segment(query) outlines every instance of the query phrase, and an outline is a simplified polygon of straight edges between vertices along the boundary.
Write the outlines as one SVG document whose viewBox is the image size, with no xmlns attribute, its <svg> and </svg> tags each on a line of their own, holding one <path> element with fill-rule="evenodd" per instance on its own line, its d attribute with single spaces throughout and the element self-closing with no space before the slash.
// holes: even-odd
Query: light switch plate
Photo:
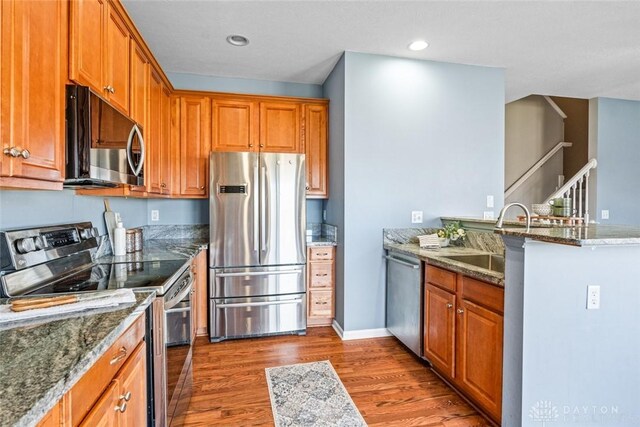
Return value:
<svg viewBox="0 0 640 427">
<path fill-rule="evenodd" d="M 422 223 L 423 221 L 423 211 L 412 211 L 411 214 L 411 222 L 415 224 L 416 223 Z"/>
<path fill-rule="evenodd" d="M 601 219 L 609 219 L 609 210 L 602 210 L 601 213 Z"/>
<path fill-rule="evenodd" d="M 159 221 L 159 210 L 151 210 L 151 221 Z"/>
<path fill-rule="evenodd" d="M 486 207 L 489 208 L 493 208 L 494 206 L 494 196 L 492 195 L 488 195 L 486 199 Z"/>
</svg>

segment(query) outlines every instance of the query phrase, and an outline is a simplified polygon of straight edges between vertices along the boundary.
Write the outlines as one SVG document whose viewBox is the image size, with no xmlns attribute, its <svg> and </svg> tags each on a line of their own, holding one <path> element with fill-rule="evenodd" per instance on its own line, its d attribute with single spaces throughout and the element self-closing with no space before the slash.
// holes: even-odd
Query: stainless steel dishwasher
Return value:
<svg viewBox="0 0 640 427">
<path fill-rule="evenodd" d="M 386 289 L 386 328 L 415 354 L 421 357 L 422 325 L 421 305 L 422 301 L 421 286 L 421 261 L 415 257 L 391 251 L 385 256 L 387 262 Z"/>
</svg>

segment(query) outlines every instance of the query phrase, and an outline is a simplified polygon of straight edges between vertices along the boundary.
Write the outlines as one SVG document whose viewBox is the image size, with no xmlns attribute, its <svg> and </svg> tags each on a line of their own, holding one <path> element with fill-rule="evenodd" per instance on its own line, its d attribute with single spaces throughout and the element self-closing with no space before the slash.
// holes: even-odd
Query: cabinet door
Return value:
<svg viewBox="0 0 640 427">
<path fill-rule="evenodd" d="M 126 364 L 116 378 L 120 387 L 118 396 L 119 400 L 119 406 L 126 402 L 126 407 L 123 412 L 118 412 L 120 417 L 120 425 L 124 427 L 134 427 L 145 426 L 147 422 L 147 404 L 146 359 L 146 345 L 143 341 L 130 357 Z"/>
<path fill-rule="evenodd" d="M 301 141 L 301 104 L 293 102 L 264 102 L 260 104 L 260 132 L 259 147 L 261 151 L 270 152 L 295 153 L 303 153 Z"/>
<path fill-rule="evenodd" d="M 117 380 L 113 380 L 97 402 L 80 424 L 81 427 L 115 427 L 120 426 L 120 416 L 119 418 L 120 411 L 115 409 L 120 406 L 119 391 L 119 385 Z"/>
<path fill-rule="evenodd" d="M 130 46 L 130 64 L 131 68 L 130 77 L 130 115 L 132 119 L 142 126 L 145 134 L 148 132 L 147 125 L 147 112 L 149 100 L 149 61 L 137 42 L 132 40 Z"/>
<path fill-rule="evenodd" d="M 104 22 L 107 0 L 75 0 L 70 2 L 70 33 L 69 48 L 70 52 L 69 73 L 69 78 L 77 83 L 89 86 L 98 93 L 103 94 L 103 48 Z"/>
<path fill-rule="evenodd" d="M 149 192 L 158 194 L 162 193 L 162 99 L 163 94 L 162 87 L 162 81 L 155 71 L 152 71 L 150 81 L 149 116 L 149 123 L 146 141 L 147 157 L 148 162 L 145 168 L 145 179 Z"/>
<path fill-rule="evenodd" d="M 241 101 L 212 99 L 212 151 L 229 151 L 233 152 L 252 151 L 258 151 L 258 126 L 257 103 L 250 101 Z"/>
<path fill-rule="evenodd" d="M 113 7 L 109 6 L 106 23 L 106 44 L 104 50 L 104 70 L 105 72 L 104 81 L 106 89 L 102 92 L 106 94 L 107 98 L 113 106 L 120 109 L 125 114 L 129 114 L 129 83 L 130 61 L 130 34 L 124 22 Z"/>
<path fill-rule="evenodd" d="M 316 105 L 308 104 L 304 106 L 303 130 L 304 132 L 304 143 L 306 156 L 307 178 L 307 191 L 306 193 L 308 198 L 328 198 L 327 151 L 327 119 L 328 111 L 326 105 Z"/>
<path fill-rule="evenodd" d="M 502 390 L 503 316 L 463 299 L 459 307 L 457 318 L 458 327 L 457 334 L 458 338 L 456 375 L 458 384 L 494 418 L 500 421 L 501 413 Z"/>
<path fill-rule="evenodd" d="M 208 303 L 208 284 L 207 275 L 208 271 L 207 254 L 207 250 L 202 250 L 196 258 L 196 269 L 197 277 L 196 285 L 197 299 L 197 313 L 196 317 L 197 331 L 196 330 L 197 335 L 207 335 L 208 331 L 208 321 L 207 317 Z"/>
<path fill-rule="evenodd" d="M 308 296 L 309 300 L 308 305 L 308 316 L 312 318 L 315 317 L 332 319 L 334 317 L 333 304 L 333 294 L 332 290 L 308 289 Z"/>
<path fill-rule="evenodd" d="M 161 116 L 160 120 L 161 132 L 161 139 L 160 172 L 162 194 L 172 194 L 173 153 L 171 139 L 171 102 L 169 89 L 162 84 L 161 107 Z"/>
<path fill-rule="evenodd" d="M 209 132 L 209 99 L 205 97 L 181 97 L 180 116 L 181 121 L 180 130 L 180 174 L 181 180 L 180 195 L 207 197 L 207 186 L 209 163 L 210 137 Z"/>
<path fill-rule="evenodd" d="M 47 181 L 62 181 L 64 162 L 65 85 L 67 77 L 67 56 L 66 43 L 68 2 L 29 1 L 2 1 L 2 95 L 2 149 L 14 147 L 22 154 L 18 157 L 3 156 L 3 175 Z"/>
<path fill-rule="evenodd" d="M 425 285 L 424 304 L 424 335 L 423 339 L 424 351 L 424 356 L 441 372 L 453 379 L 455 375 L 454 355 L 455 353 L 455 316 L 454 314 L 456 299 L 455 295 L 440 289 L 428 283 Z"/>
</svg>

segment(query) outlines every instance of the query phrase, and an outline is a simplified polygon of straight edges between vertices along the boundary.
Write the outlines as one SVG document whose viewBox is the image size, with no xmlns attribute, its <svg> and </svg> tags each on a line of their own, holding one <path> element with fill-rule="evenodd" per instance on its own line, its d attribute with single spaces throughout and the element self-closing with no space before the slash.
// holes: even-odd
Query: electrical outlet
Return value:
<svg viewBox="0 0 640 427">
<path fill-rule="evenodd" d="M 494 211 L 484 211 L 483 214 L 483 219 L 486 220 L 490 220 L 494 219 Z"/>
<path fill-rule="evenodd" d="M 486 207 L 489 208 L 493 208 L 494 206 L 494 196 L 492 195 L 488 195 L 486 199 Z"/>
<path fill-rule="evenodd" d="M 414 223 L 422 223 L 423 221 L 423 211 L 412 211 L 411 214 L 411 222 Z"/>
<path fill-rule="evenodd" d="M 600 286 L 596 285 L 589 285 L 587 291 L 587 309 L 589 310 L 600 309 Z"/>
<path fill-rule="evenodd" d="M 601 213 L 601 219 L 609 219 L 609 210 L 602 210 Z"/>
<path fill-rule="evenodd" d="M 159 221 L 160 217 L 159 212 L 159 210 L 151 210 L 151 221 Z"/>
</svg>

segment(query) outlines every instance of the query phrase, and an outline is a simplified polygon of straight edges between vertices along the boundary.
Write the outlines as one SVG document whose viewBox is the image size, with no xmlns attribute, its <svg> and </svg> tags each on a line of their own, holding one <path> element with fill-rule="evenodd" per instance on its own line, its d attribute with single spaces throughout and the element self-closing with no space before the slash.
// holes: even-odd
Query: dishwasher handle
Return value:
<svg viewBox="0 0 640 427">
<path fill-rule="evenodd" d="M 415 264 L 387 255 L 385 255 L 385 258 L 390 261 L 395 262 L 408 267 L 415 269 L 419 269 L 420 265 L 419 264 Z"/>
</svg>

